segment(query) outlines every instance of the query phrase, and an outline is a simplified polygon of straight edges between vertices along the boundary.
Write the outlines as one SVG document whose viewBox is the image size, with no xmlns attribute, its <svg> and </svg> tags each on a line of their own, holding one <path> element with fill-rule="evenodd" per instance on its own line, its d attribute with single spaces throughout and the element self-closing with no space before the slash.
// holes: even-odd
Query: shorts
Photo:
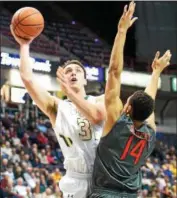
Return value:
<svg viewBox="0 0 177 198">
<path fill-rule="evenodd" d="M 91 174 L 87 174 L 75 173 L 67 171 L 65 176 L 63 176 L 59 183 L 60 190 L 61 190 L 63 194 L 63 198 L 87 198 L 91 184 Z"/>
<path fill-rule="evenodd" d="M 138 196 L 138 194 L 136 193 L 119 192 L 109 190 L 101 189 L 95 189 L 86 197 L 89 198 L 137 198 Z"/>
</svg>

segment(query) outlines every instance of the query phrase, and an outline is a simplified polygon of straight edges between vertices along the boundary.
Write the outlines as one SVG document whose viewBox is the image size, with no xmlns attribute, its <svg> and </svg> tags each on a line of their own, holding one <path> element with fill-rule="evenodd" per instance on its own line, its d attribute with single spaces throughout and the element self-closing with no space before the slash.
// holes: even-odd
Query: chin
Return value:
<svg viewBox="0 0 177 198">
<path fill-rule="evenodd" d="M 75 90 L 73 91 L 78 92 L 80 90 L 79 85 L 78 87 L 75 83 L 75 85 L 72 85 L 70 86 L 72 90 Z"/>
</svg>

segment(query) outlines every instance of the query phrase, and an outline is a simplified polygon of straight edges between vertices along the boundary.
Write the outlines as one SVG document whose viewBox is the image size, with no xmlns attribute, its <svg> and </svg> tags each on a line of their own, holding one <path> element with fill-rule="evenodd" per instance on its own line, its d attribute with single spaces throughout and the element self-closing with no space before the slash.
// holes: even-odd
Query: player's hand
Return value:
<svg viewBox="0 0 177 198">
<path fill-rule="evenodd" d="M 161 73 L 164 69 L 165 68 L 170 65 L 170 62 L 172 55 L 170 51 L 171 50 L 167 50 L 162 57 L 159 58 L 160 54 L 159 50 L 158 53 L 157 51 L 155 57 L 153 61 L 152 66 L 153 71 L 157 71 Z"/>
<path fill-rule="evenodd" d="M 123 32 L 127 31 L 129 27 L 131 27 L 134 22 L 138 19 L 137 17 L 133 17 L 133 16 L 135 9 L 136 5 L 132 0 L 129 5 L 128 10 L 127 9 L 127 5 L 125 5 L 123 14 L 122 15 L 118 24 L 118 30 L 122 32 Z"/>
<path fill-rule="evenodd" d="M 19 37 L 14 34 L 16 33 L 14 33 L 12 25 L 10 25 L 11 34 L 12 34 L 17 43 L 19 43 L 19 45 L 24 45 L 24 44 L 28 45 L 32 42 L 34 38 L 32 36 L 30 40 L 27 40 Z"/>
<path fill-rule="evenodd" d="M 57 74 L 56 72 L 57 76 L 57 80 L 59 83 L 61 87 L 61 90 L 67 95 L 70 90 L 71 92 L 71 89 L 67 80 L 65 77 L 63 68 L 61 67 L 60 66 L 57 70 Z"/>
</svg>

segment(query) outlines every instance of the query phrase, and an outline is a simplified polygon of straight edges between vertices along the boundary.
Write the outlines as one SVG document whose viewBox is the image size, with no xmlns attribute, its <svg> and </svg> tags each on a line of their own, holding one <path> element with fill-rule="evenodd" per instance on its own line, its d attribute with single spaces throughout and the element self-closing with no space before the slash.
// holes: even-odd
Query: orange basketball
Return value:
<svg viewBox="0 0 177 198">
<path fill-rule="evenodd" d="M 11 23 L 14 31 L 15 35 L 24 39 L 30 40 L 32 36 L 34 38 L 36 37 L 43 31 L 44 27 L 44 19 L 41 13 L 36 9 L 32 7 L 25 7 L 15 11 L 17 12 L 13 15 Z"/>
</svg>

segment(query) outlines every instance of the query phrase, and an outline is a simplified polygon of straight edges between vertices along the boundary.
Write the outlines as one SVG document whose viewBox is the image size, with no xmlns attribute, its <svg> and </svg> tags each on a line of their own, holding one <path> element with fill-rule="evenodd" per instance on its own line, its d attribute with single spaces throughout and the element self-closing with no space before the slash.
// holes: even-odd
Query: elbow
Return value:
<svg viewBox="0 0 177 198">
<path fill-rule="evenodd" d="M 121 67 L 118 67 L 118 65 L 112 64 L 112 66 L 110 67 L 108 72 L 113 75 L 116 76 L 120 76 L 122 71 Z"/>
<path fill-rule="evenodd" d="M 32 82 L 32 78 L 29 76 L 27 76 L 21 73 L 20 75 L 22 80 L 24 84 L 30 84 Z"/>
<path fill-rule="evenodd" d="M 101 110 L 97 110 L 97 111 L 93 117 L 92 115 L 91 122 L 93 124 L 98 124 L 102 121 L 103 121 L 105 117 L 104 114 Z"/>
</svg>

